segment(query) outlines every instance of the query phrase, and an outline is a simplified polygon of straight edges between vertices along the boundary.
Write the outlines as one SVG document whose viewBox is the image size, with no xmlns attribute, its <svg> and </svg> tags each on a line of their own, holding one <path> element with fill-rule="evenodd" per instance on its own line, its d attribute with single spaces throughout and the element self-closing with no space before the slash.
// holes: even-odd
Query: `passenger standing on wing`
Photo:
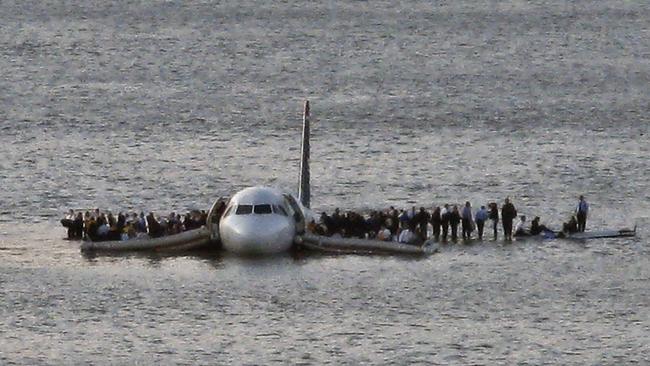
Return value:
<svg viewBox="0 0 650 366">
<path fill-rule="evenodd" d="M 485 206 L 481 206 L 480 210 L 477 211 L 475 215 L 475 222 L 477 227 L 479 240 L 483 240 L 483 234 L 485 221 L 488 219 L 488 214 L 486 210 Z"/>
<path fill-rule="evenodd" d="M 424 241 L 428 240 L 427 239 L 428 233 L 428 225 L 430 217 L 429 213 L 426 211 L 424 207 L 420 207 L 419 211 L 416 215 L 417 220 L 416 220 L 415 224 L 418 225 L 419 230 L 421 239 Z"/>
<path fill-rule="evenodd" d="M 75 216 L 74 210 L 70 209 L 67 215 L 65 215 L 64 219 L 61 220 L 61 224 L 65 227 L 67 228 L 67 235 L 68 239 L 73 239 L 75 234 L 74 221 L 76 218 L 76 214 Z"/>
<path fill-rule="evenodd" d="M 78 212 L 75 219 L 73 223 L 74 229 L 74 238 L 77 239 L 82 239 L 83 237 L 83 231 L 84 223 L 83 214 L 82 212 Z"/>
<path fill-rule="evenodd" d="M 94 220 L 91 216 L 91 215 L 90 211 L 86 211 L 84 217 L 84 224 L 83 222 L 84 227 L 83 232 L 83 237 L 85 238 L 89 238 L 89 236 L 88 234 L 91 221 L 91 220 L 95 221 Z"/>
<path fill-rule="evenodd" d="M 399 229 L 399 220 L 398 211 L 392 206 L 391 205 L 389 214 L 390 218 L 390 225 L 388 225 L 389 230 L 391 231 L 391 235 L 395 237 L 398 233 Z"/>
<path fill-rule="evenodd" d="M 457 233 L 458 225 L 460 224 L 461 218 L 459 210 L 457 205 L 454 205 L 452 211 L 450 215 L 450 219 L 451 233 L 452 241 L 457 241 Z"/>
<path fill-rule="evenodd" d="M 413 223 L 414 221 L 414 219 L 417 213 L 416 208 L 415 206 L 412 206 L 411 210 L 408 211 L 407 214 L 408 219 L 409 223 Z"/>
<path fill-rule="evenodd" d="M 164 230 L 162 226 L 156 219 L 153 213 L 151 211 L 146 218 L 146 220 L 148 229 L 148 233 L 151 238 L 155 238 L 163 236 L 164 232 Z"/>
<path fill-rule="evenodd" d="M 495 241 L 497 240 L 497 236 L 498 232 L 497 229 L 498 225 L 499 217 L 498 207 L 496 202 L 493 202 L 489 204 L 490 210 L 489 214 L 489 218 L 492 222 L 493 230 L 493 236 Z"/>
<path fill-rule="evenodd" d="M 143 211 L 141 211 L 139 215 L 139 216 L 136 227 L 136 231 L 139 233 L 145 233 L 147 232 L 147 228 L 146 219 Z"/>
<path fill-rule="evenodd" d="M 462 222 L 462 231 L 463 239 L 467 240 L 471 239 L 472 225 L 472 216 L 471 205 L 469 201 L 467 201 L 464 206 L 461 214 Z"/>
<path fill-rule="evenodd" d="M 340 213 L 340 209 L 336 208 L 332 216 L 331 217 L 331 228 L 328 228 L 331 235 L 336 234 L 334 233 L 339 233 L 342 228 L 343 218 Z"/>
<path fill-rule="evenodd" d="M 448 204 L 445 204 L 442 209 L 441 212 L 441 218 L 442 236 L 442 240 L 446 242 L 447 240 L 449 228 L 450 219 L 451 213 Z"/>
<path fill-rule="evenodd" d="M 517 217 L 517 212 L 513 204 L 510 201 L 507 197 L 503 206 L 502 207 L 501 218 L 504 231 L 505 240 L 512 240 L 512 228 L 513 230 L 512 224 L 513 220 Z"/>
<path fill-rule="evenodd" d="M 436 206 L 431 216 L 431 223 L 433 227 L 433 233 L 434 239 L 435 241 L 439 241 L 440 237 L 441 225 L 441 211 L 439 206 Z"/>
<path fill-rule="evenodd" d="M 584 232 L 586 227 L 586 222 L 589 210 L 589 206 L 585 199 L 583 195 L 580 195 L 578 204 L 576 208 L 576 216 L 578 224 L 578 232 Z"/>
</svg>

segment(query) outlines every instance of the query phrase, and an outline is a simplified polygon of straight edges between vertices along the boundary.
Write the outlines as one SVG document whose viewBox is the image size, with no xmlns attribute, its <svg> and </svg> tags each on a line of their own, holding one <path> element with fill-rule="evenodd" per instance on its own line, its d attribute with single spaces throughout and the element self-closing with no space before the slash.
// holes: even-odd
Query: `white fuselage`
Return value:
<svg viewBox="0 0 650 366">
<path fill-rule="evenodd" d="M 289 201 L 290 197 L 276 189 L 264 187 L 251 187 L 243 190 L 234 195 L 229 202 L 225 212 L 219 223 L 219 233 L 223 248 L 228 251 L 240 254 L 270 254 L 286 251 L 292 247 L 296 233 L 296 221 L 294 216 L 295 212 Z"/>
</svg>

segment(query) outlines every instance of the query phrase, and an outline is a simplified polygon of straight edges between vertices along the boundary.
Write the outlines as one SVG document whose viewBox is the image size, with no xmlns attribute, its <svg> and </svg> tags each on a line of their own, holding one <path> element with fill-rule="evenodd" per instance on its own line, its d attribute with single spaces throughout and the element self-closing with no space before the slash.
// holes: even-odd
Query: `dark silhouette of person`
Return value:
<svg viewBox="0 0 650 366">
<path fill-rule="evenodd" d="M 418 232 L 419 230 L 420 237 L 423 241 L 427 241 L 428 231 L 428 225 L 430 217 L 429 213 L 425 209 L 424 207 L 420 207 L 419 211 L 414 217 L 413 221 L 415 222 L 413 226 L 417 225 Z"/>
<path fill-rule="evenodd" d="M 580 195 L 578 204 L 576 208 L 576 216 L 578 227 L 578 232 L 584 232 L 586 227 L 586 222 L 589 210 L 589 206 L 585 199 L 583 195 Z"/>
<path fill-rule="evenodd" d="M 149 236 L 153 238 L 161 237 L 163 234 L 163 229 L 159 222 L 155 219 L 154 215 L 151 211 L 148 216 L 146 218 L 148 229 Z"/>
<path fill-rule="evenodd" d="M 505 239 L 508 240 L 512 240 L 512 231 L 513 227 L 512 222 L 517 216 L 517 211 L 512 203 L 511 203 L 509 198 L 506 198 L 503 206 L 502 207 L 501 216 Z"/>
<path fill-rule="evenodd" d="M 451 228 L 451 235 L 452 241 L 456 241 L 457 239 L 457 235 L 458 227 L 461 221 L 461 216 L 459 211 L 458 206 L 454 205 L 453 209 L 450 215 L 450 219 L 449 221 Z"/>
<path fill-rule="evenodd" d="M 439 242 L 441 230 L 441 211 L 439 206 L 436 206 L 431 216 L 431 224 L 433 228 L 433 232 L 434 240 Z"/>
<path fill-rule="evenodd" d="M 83 237 L 83 231 L 84 221 L 82 212 L 78 212 L 75 219 L 73 223 L 73 229 L 74 227 L 73 234 L 73 238 L 78 239 L 82 239 Z"/>
<path fill-rule="evenodd" d="M 467 201 L 461 213 L 462 225 L 462 233 L 463 239 L 467 240 L 471 239 L 472 225 L 472 218 L 471 205 L 469 201 Z"/>
<path fill-rule="evenodd" d="M 479 241 L 483 239 L 484 226 L 485 222 L 488 218 L 488 214 L 484 205 L 479 208 L 481 209 L 476 212 L 475 217 L 475 221 L 478 232 Z"/>
<path fill-rule="evenodd" d="M 499 215 L 498 206 L 496 202 L 493 202 L 489 204 L 490 210 L 489 214 L 489 218 L 492 222 L 493 232 L 493 237 L 495 241 L 497 240 L 498 236 L 498 227 Z"/>
<path fill-rule="evenodd" d="M 451 212 L 448 204 L 445 204 L 443 209 L 441 212 L 441 219 L 442 235 L 442 239 L 443 241 L 447 241 L 448 234 L 451 215 Z"/>
</svg>

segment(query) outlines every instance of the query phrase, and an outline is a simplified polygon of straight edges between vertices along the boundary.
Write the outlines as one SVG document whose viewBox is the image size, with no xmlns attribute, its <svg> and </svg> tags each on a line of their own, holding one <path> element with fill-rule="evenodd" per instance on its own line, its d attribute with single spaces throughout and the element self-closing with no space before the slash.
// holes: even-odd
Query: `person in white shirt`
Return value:
<svg viewBox="0 0 650 366">
<path fill-rule="evenodd" d="M 415 239 L 415 234 L 408 228 L 404 228 L 401 232 L 398 239 L 399 243 L 408 244 L 413 244 L 413 243 Z"/>
<path fill-rule="evenodd" d="M 518 221 L 515 227 L 514 234 L 514 236 L 525 236 L 529 235 L 529 233 L 526 229 L 525 227 L 526 223 L 526 218 L 524 215 L 520 216 L 520 221 Z"/>
</svg>

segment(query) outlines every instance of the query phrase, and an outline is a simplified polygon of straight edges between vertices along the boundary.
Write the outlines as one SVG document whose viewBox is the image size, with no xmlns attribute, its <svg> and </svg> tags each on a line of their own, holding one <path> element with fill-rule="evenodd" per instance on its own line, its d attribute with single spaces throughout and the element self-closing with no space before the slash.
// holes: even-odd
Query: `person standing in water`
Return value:
<svg viewBox="0 0 650 366">
<path fill-rule="evenodd" d="M 502 208 L 501 214 L 502 224 L 504 231 L 505 240 L 512 240 L 512 231 L 513 227 L 512 225 L 513 221 L 517 216 L 517 212 L 513 204 L 511 203 L 509 198 L 506 198 L 504 204 Z"/>
<path fill-rule="evenodd" d="M 576 216 L 578 224 L 578 232 L 584 232 L 586 227 L 586 222 L 589 210 L 589 206 L 585 199 L 583 195 L 580 195 L 578 204 L 576 208 Z"/>
</svg>

